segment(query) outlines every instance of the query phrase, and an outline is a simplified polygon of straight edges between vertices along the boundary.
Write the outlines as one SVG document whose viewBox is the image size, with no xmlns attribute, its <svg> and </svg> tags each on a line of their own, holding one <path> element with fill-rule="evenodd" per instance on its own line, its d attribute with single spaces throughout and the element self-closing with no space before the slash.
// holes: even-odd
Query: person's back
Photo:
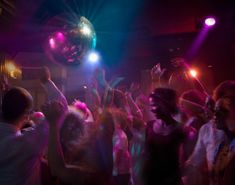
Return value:
<svg viewBox="0 0 235 185">
<path fill-rule="evenodd" d="M 30 94 L 24 89 L 20 88 L 12 88 L 5 94 L 2 105 L 2 120 L 0 123 L 0 184 L 5 185 L 40 185 L 40 167 L 41 157 L 45 147 L 47 139 L 47 129 L 46 124 L 40 123 L 30 130 L 23 133 L 21 131 L 24 122 L 27 117 L 30 110 L 32 106 L 32 98 Z"/>
</svg>

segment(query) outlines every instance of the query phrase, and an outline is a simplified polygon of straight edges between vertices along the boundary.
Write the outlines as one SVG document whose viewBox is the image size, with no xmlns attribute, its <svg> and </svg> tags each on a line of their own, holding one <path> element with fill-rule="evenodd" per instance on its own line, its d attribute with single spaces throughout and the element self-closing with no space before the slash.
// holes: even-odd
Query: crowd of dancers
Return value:
<svg viewBox="0 0 235 185">
<path fill-rule="evenodd" d="M 119 185 L 230 185 L 235 184 L 235 178 L 234 174 L 235 164 L 235 81 L 231 80 L 221 82 L 214 90 L 212 94 L 206 92 L 200 85 L 197 79 L 188 80 L 184 70 L 185 66 L 181 65 L 181 69 L 167 77 L 167 71 L 158 64 L 150 70 L 151 80 L 145 83 L 148 89 L 142 89 L 138 83 L 132 83 L 128 89 L 119 88 L 118 83 L 123 79 L 118 79 L 112 84 L 108 83 L 103 69 L 98 69 L 87 89 L 84 100 L 76 100 L 72 103 L 68 103 L 65 96 L 57 87 L 51 78 L 50 72 L 47 67 L 42 67 L 39 79 L 47 94 L 47 100 L 42 106 L 40 110 L 33 110 L 33 98 L 27 90 L 21 87 L 15 87 L 8 84 L 5 76 L 1 75 L 1 111 L 0 134 L 0 185 Z"/>
</svg>

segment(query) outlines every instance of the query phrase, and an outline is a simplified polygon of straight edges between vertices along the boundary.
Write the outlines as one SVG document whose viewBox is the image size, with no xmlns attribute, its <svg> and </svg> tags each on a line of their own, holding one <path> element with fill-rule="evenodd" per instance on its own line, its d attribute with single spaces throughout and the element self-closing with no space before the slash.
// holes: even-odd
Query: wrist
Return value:
<svg viewBox="0 0 235 185">
<path fill-rule="evenodd" d="M 51 80 L 48 78 L 40 78 L 40 82 L 43 84 L 45 84 L 49 81 Z"/>
</svg>

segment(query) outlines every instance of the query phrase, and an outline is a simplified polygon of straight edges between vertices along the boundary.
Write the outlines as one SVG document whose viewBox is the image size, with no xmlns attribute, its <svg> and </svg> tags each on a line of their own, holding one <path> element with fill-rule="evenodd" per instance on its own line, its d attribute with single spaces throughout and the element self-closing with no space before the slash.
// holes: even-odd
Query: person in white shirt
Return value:
<svg viewBox="0 0 235 185">
<path fill-rule="evenodd" d="M 188 172 L 188 176 L 191 180 L 186 184 L 202 184 L 201 182 L 197 182 L 200 178 L 200 169 L 205 161 L 207 165 L 208 175 L 211 185 L 223 185 L 224 176 L 224 172 L 226 169 L 229 162 L 231 156 L 235 154 L 235 118 L 235 81 L 225 81 L 220 84 L 214 91 L 214 100 L 216 101 L 214 113 L 214 118 L 206 124 L 201 127 L 196 145 L 192 154 L 189 159 L 186 163 L 186 168 Z"/>
</svg>

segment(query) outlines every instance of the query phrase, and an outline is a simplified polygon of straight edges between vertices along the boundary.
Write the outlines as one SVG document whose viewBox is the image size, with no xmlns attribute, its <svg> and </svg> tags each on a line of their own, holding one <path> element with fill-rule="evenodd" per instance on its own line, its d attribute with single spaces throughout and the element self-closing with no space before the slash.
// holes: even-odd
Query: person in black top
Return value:
<svg viewBox="0 0 235 185">
<path fill-rule="evenodd" d="M 152 121 L 148 122 L 146 130 L 145 151 L 145 155 L 143 169 L 143 177 L 145 185 L 181 185 L 181 178 L 179 157 L 179 153 L 180 147 L 184 140 L 185 136 L 184 130 L 180 123 L 176 121 L 172 116 L 177 113 L 177 103 L 176 93 L 174 90 L 167 88 L 156 88 L 150 96 L 150 103 L 152 107 L 152 111 L 155 115 L 156 119 Z"/>
</svg>

